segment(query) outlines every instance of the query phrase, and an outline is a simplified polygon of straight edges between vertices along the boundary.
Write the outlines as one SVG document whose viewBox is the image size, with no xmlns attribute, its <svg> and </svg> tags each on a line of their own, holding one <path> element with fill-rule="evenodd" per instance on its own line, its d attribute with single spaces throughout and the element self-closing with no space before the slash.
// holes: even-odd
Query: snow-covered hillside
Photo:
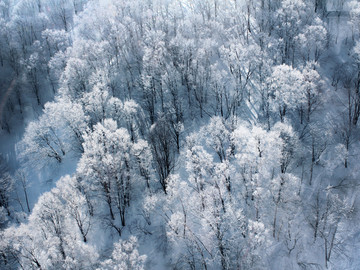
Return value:
<svg viewBox="0 0 360 270">
<path fill-rule="evenodd" d="M 359 1 L 321 0 L 235 0 L 231 1 L 209 0 L 49 0 L 0 0 L 0 109 L 1 123 L 0 140 L 0 269 L 308 269 L 358 269 L 360 265 L 358 251 L 360 247 L 359 214 L 359 193 L 360 41 L 360 5 Z"/>
</svg>

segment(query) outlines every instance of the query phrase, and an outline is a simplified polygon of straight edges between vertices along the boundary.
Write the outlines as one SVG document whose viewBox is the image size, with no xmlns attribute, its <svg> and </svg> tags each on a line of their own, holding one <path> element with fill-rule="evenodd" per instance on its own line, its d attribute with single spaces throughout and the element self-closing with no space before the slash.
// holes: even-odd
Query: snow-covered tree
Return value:
<svg viewBox="0 0 360 270">
<path fill-rule="evenodd" d="M 46 103 L 43 113 L 38 120 L 31 122 L 27 127 L 23 139 L 18 146 L 19 156 L 29 164 L 36 167 L 40 168 L 53 162 L 58 163 L 62 163 L 65 156 L 68 152 L 78 153 L 82 152 L 83 133 L 88 124 L 82 108 L 79 104 L 73 103 L 66 98 L 64 99 L 60 98 L 58 102 Z"/>
<path fill-rule="evenodd" d="M 132 191 L 140 187 L 145 187 L 145 183 L 149 184 L 149 169 L 144 167 L 145 161 L 138 156 L 143 155 L 145 159 L 151 160 L 151 156 L 145 156 L 144 154 L 151 154 L 147 145 L 143 140 L 136 144 L 132 142 L 129 134 L 127 130 L 123 128 L 118 128 L 117 123 L 111 119 L 105 119 L 103 123 L 99 123 L 95 125 L 93 130 L 88 130 L 84 137 L 84 152 L 79 162 L 77 170 L 77 174 L 80 179 L 80 184 L 82 188 L 91 199 L 91 203 L 97 213 L 106 217 L 109 221 L 109 225 L 115 229 L 120 235 L 123 228 L 126 224 L 126 220 L 128 209 L 136 196 Z M 137 181 L 142 173 L 146 181 L 142 183 Z"/>
<path fill-rule="evenodd" d="M 324 24 L 320 18 L 315 18 L 313 24 L 307 25 L 304 28 L 295 38 L 295 42 L 298 43 L 297 45 L 299 48 L 300 53 L 305 61 L 311 61 L 309 60 L 318 61 L 323 52 L 327 43 L 327 31 Z"/>
<path fill-rule="evenodd" d="M 63 201 L 52 192 L 47 192 L 40 197 L 38 202 L 35 206 L 27 224 L 22 224 L 18 227 L 12 227 L 6 230 L 4 235 L 8 247 L 17 258 L 19 266 L 25 269 L 50 269 L 54 268 L 61 269 L 80 269 L 94 267 L 97 261 L 98 255 L 94 247 L 83 242 L 81 237 L 78 238 L 77 233 L 73 231 L 73 223 L 69 223 L 68 216 L 63 206 L 67 203 Z"/>
<path fill-rule="evenodd" d="M 138 246 L 136 236 L 132 236 L 127 240 L 121 240 L 114 244 L 113 252 L 110 259 L 106 260 L 101 263 L 101 267 L 98 269 L 110 270 L 114 269 L 115 270 L 128 270 L 126 269 L 143 270 L 144 268 L 146 259 L 146 255 L 140 255 L 137 249 Z"/>
<path fill-rule="evenodd" d="M 85 196 L 80 190 L 80 184 L 77 182 L 75 177 L 66 176 L 58 180 L 56 188 L 52 189 L 53 194 L 64 204 L 64 213 L 69 214 L 80 233 L 82 237 L 82 239 L 86 244 L 88 234 L 91 227 L 91 216 Z"/>
<path fill-rule="evenodd" d="M 304 79 L 302 74 L 299 70 L 295 69 L 290 66 L 284 64 L 282 65 L 274 67 L 271 76 L 268 80 L 269 85 L 271 93 L 271 98 L 270 102 L 272 111 L 280 113 L 279 114 L 281 122 L 283 122 L 285 117 L 288 110 L 292 110 L 305 101 Z"/>
<path fill-rule="evenodd" d="M 126 130 L 122 128 L 118 129 L 116 122 L 110 119 L 106 119 L 103 124 L 99 123 L 94 126 L 94 131 L 89 131 L 84 138 L 84 153 L 80 160 L 77 171 L 81 179 L 81 184 L 86 191 L 94 199 L 101 197 L 100 203 L 107 206 L 111 222 L 116 219 L 118 213 L 121 220 L 121 227 L 125 226 L 125 221 L 126 211 L 130 204 L 131 176 L 130 156 L 131 148 L 130 136 Z M 102 207 L 98 210 L 102 211 Z M 122 231 L 119 228 L 119 233 Z"/>
</svg>

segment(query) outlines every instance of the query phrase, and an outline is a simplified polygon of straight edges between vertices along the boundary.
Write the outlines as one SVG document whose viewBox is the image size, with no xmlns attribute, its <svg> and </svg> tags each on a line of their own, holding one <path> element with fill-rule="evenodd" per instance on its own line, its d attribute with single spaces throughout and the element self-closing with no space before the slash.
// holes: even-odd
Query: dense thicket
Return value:
<svg viewBox="0 0 360 270">
<path fill-rule="evenodd" d="M 355 269 L 360 265 L 356 252 L 359 247 L 359 230 L 354 225 L 358 218 L 359 168 L 358 164 L 360 101 L 360 5 L 357 1 L 286 0 L 232 1 L 208 0 L 176 1 L 68 0 L 1 0 L 0 5 L 0 81 L 2 87 L 0 108 L 2 139 L 16 133 L 27 123 L 21 139 L 16 145 L 17 165 L 11 164 L 9 157 L 0 159 L 0 267 L 30 269 L 318 269 L 328 268 Z M 33 197 L 28 187 L 59 175 L 60 179 L 37 199 Z M 29 201 L 29 197 L 37 201 L 34 206 Z"/>
</svg>

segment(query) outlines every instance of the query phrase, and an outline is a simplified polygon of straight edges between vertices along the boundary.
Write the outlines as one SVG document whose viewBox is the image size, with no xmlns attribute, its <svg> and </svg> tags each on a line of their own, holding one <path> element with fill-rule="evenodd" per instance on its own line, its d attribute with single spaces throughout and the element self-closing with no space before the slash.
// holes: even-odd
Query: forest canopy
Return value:
<svg viewBox="0 0 360 270">
<path fill-rule="evenodd" d="M 0 0 L 0 269 L 7 269 L 328 269 L 358 269 L 360 265 L 358 253 L 360 246 L 359 220 L 360 74 L 360 3 L 355 0 L 131 0 Z"/>
</svg>

